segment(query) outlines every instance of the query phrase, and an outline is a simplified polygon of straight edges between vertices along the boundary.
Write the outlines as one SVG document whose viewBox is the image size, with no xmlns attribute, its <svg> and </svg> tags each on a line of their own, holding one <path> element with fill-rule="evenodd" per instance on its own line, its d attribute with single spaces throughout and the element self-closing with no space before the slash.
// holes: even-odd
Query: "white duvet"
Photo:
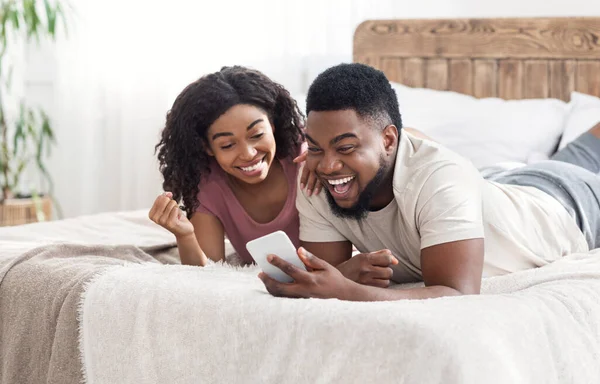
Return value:
<svg viewBox="0 0 600 384">
<path fill-rule="evenodd" d="M 421 383 L 600 383 L 600 249 L 586 254 L 572 255 L 543 268 L 484 280 L 482 295 L 415 301 L 357 303 L 334 300 L 300 300 L 275 298 L 266 293 L 255 268 L 237 269 L 215 264 L 204 269 L 182 266 L 140 266 L 118 267 L 94 280 L 85 293 L 81 308 L 81 346 L 83 366 L 88 383 L 357 383 L 380 382 Z"/>
</svg>

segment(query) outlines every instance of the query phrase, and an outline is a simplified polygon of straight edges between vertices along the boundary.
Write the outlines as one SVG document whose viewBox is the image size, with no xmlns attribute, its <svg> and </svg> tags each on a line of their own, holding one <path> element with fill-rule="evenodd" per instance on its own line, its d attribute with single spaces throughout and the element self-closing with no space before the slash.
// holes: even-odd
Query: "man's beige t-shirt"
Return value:
<svg viewBox="0 0 600 384">
<path fill-rule="evenodd" d="M 565 208 L 555 199 L 536 188 L 501 184 L 485 180 L 471 162 L 437 143 L 401 131 L 393 179 L 394 199 L 389 205 L 378 211 L 370 212 L 366 218 L 359 221 L 335 216 L 330 208 L 324 191 L 309 198 L 301 189 L 297 195 L 296 205 L 300 215 L 300 240 L 307 242 L 332 242 L 348 240 L 361 252 L 371 252 L 388 248 L 400 262 L 394 269 L 394 282 L 417 281 L 421 279 L 420 250 L 439 244 L 469 239 L 484 238 L 485 246 L 484 276 L 493 276 L 544 265 L 570 253 L 587 252 L 589 248 L 584 236 Z"/>
</svg>

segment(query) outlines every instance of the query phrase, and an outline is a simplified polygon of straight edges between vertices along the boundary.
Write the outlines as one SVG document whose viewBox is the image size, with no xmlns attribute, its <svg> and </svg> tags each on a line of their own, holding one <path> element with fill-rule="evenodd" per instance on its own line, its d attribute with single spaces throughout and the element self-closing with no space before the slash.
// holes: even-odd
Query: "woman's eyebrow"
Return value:
<svg viewBox="0 0 600 384">
<path fill-rule="evenodd" d="M 213 135 L 212 138 L 213 141 L 220 137 L 231 136 L 233 136 L 233 133 L 229 132 L 220 132 Z M 252 122 L 247 128 L 247 130 L 250 130 L 251 129 L 257 124 L 264 121 L 265 120 L 261 118 Z"/>
</svg>

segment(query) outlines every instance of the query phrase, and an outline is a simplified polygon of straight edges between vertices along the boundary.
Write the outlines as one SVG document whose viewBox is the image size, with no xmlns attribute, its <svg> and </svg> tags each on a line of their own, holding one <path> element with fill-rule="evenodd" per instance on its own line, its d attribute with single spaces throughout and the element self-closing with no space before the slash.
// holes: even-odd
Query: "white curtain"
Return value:
<svg viewBox="0 0 600 384">
<path fill-rule="evenodd" d="M 50 50 L 29 54 L 30 71 L 44 72 L 53 92 L 42 103 L 50 108 L 59 144 L 49 162 L 56 186 L 55 192 L 66 217 L 99 212 L 147 208 L 161 189 L 161 179 L 153 151 L 167 111 L 176 96 L 184 86 L 204 74 L 217 70 L 224 65 L 240 64 L 255 67 L 283 84 L 295 95 L 301 97 L 314 77 L 326 67 L 344 61 L 351 61 L 353 32 L 359 23 L 367 19 L 534 15 L 600 14 L 600 9 L 595 0 L 564 1 L 560 0 L 499 1 L 473 0 L 312 0 L 293 1 L 271 0 L 236 1 L 232 0 L 197 1 L 191 0 L 70 0 L 74 10 L 68 36 L 62 39 Z"/>
</svg>

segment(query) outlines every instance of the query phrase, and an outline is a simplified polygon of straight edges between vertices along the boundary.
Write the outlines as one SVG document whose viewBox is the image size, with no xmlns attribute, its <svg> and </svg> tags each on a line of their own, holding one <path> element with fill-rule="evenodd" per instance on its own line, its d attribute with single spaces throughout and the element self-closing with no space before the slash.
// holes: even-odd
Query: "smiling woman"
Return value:
<svg viewBox="0 0 600 384">
<path fill-rule="evenodd" d="M 176 99 L 168 115 L 161 141 L 157 146 L 160 169 L 164 178 L 163 189 L 168 192 L 158 196 L 149 214 L 152 220 L 172 232 L 177 238 L 181 260 L 183 264 L 205 265 L 208 259 L 223 260 L 225 256 L 224 237 L 228 238 L 244 263 L 254 262 L 244 246 L 249 241 L 278 230 L 284 230 L 295 245 L 299 246 L 299 220 L 295 204 L 298 167 L 292 160 L 300 154 L 304 138 L 304 119 L 296 103 L 285 89 L 258 71 L 237 66 L 224 68 L 220 71 L 203 77 L 187 86 Z M 178 206 L 182 200 L 186 215 L 182 214 Z M 315 182 L 313 178 L 308 187 L 313 188 Z"/>
<path fill-rule="evenodd" d="M 252 185 L 265 181 L 275 158 L 275 151 L 276 145 L 273 133 L 273 128 L 265 111 L 254 106 L 246 104 L 240 104 L 231 108 L 216 120 L 210 127 L 207 133 L 209 146 L 206 153 L 215 158 L 224 171 L 233 177 L 232 181 L 238 178 L 246 184 Z M 243 188 L 243 184 L 239 185 Z"/>
</svg>

